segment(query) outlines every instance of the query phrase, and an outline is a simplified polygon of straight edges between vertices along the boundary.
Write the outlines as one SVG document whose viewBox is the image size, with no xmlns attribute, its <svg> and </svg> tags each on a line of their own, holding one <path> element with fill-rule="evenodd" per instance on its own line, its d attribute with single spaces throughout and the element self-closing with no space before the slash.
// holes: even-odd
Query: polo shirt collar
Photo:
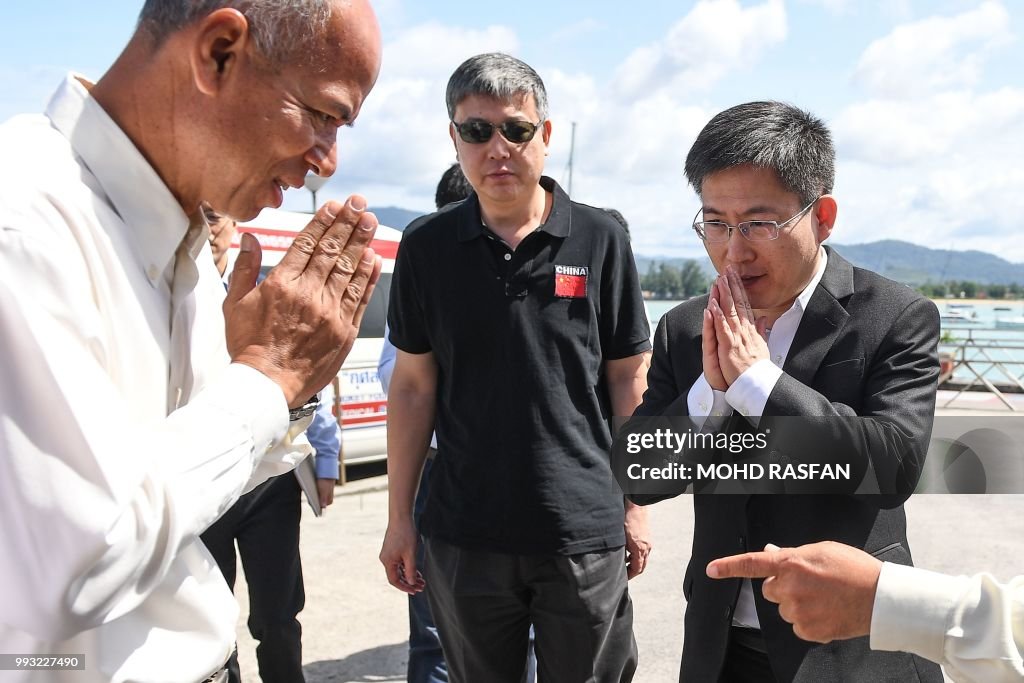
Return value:
<svg viewBox="0 0 1024 683">
<path fill-rule="evenodd" d="M 555 180 L 547 176 L 542 176 L 539 183 L 543 189 L 553 194 L 552 207 L 547 220 L 536 230 L 548 233 L 555 237 L 564 238 L 569 237 L 571 230 L 571 208 L 570 199 Z M 479 200 L 476 193 L 472 193 L 465 201 L 462 207 L 460 220 L 458 226 L 457 238 L 459 242 L 466 242 L 485 235 L 485 227 L 482 221 Z"/>
<path fill-rule="evenodd" d="M 63 134 L 101 187 L 109 204 L 127 227 L 135 252 L 152 286 L 156 286 L 173 259 L 189 228 L 189 220 L 176 199 L 153 168 L 134 144 L 109 115 L 90 95 L 84 78 L 71 72 L 48 103 L 46 114 L 57 130 Z"/>
</svg>

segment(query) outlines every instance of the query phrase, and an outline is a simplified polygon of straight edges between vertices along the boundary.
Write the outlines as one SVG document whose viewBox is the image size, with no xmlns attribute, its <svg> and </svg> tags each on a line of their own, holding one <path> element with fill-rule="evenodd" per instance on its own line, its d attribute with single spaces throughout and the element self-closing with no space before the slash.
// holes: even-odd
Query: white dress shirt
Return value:
<svg viewBox="0 0 1024 683">
<path fill-rule="evenodd" d="M 870 647 L 877 650 L 910 652 L 941 664 L 953 679 L 961 683 L 1007 683 L 1024 681 L 1024 576 L 1018 576 L 1002 585 L 987 573 L 974 576 L 951 576 L 891 563 L 883 563 L 876 591 L 871 623 Z"/>
<path fill-rule="evenodd" d="M 0 347 L 4 355 L 0 375 L 0 653 L 85 654 L 85 671 L 4 672 L 4 680 L 88 683 L 132 681 L 198 682 L 219 667 L 232 651 L 238 608 L 218 568 L 196 536 L 227 509 L 245 488 L 292 467 L 309 452 L 308 444 L 292 440 L 286 402 L 279 387 L 256 369 L 228 363 L 221 310 L 224 293 L 209 250 L 207 225 L 192 226 L 175 198 L 130 140 L 88 93 L 87 83 L 71 74 L 53 96 L 45 116 L 19 116 L 0 126 Z"/>
<path fill-rule="evenodd" d="M 749 418 L 756 425 L 758 417 L 762 415 L 771 393 L 782 374 L 782 369 L 809 301 L 822 277 L 827 263 L 827 252 L 819 247 L 819 266 L 812 279 L 786 312 L 776 320 L 769 332 L 767 341 L 770 359 L 758 361 L 739 376 L 725 392 L 713 390 L 702 372 L 687 394 L 688 411 L 700 428 L 717 429 L 723 421 L 735 411 Z M 743 579 L 733 618 L 733 624 L 755 628 L 760 627 L 754 601 L 752 585 L 749 579 Z"/>
</svg>

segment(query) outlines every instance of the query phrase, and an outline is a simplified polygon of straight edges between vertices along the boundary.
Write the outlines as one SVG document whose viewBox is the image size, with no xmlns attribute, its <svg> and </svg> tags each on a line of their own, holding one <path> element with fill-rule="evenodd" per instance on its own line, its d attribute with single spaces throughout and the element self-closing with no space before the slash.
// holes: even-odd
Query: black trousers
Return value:
<svg viewBox="0 0 1024 683">
<path fill-rule="evenodd" d="M 623 549 L 568 556 L 548 555 L 515 555 L 465 550 L 428 537 L 426 541 L 424 577 L 429 586 L 428 598 L 440 635 L 450 678 L 453 683 L 520 683 L 525 668 L 530 624 L 534 625 L 538 680 L 544 683 L 629 683 L 637 666 L 637 649 L 632 629 L 632 606 L 628 591 Z"/>
<path fill-rule="evenodd" d="M 264 683 L 303 683 L 301 626 L 296 617 L 303 608 L 305 598 L 299 551 L 299 531 L 301 515 L 301 490 L 295 476 L 290 473 L 269 480 L 243 496 L 218 520 L 202 534 L 201 538 L 215 559 L 229 586 L 233 591 L 236 575 L 236 544 L 248 587 L 250 612 L 247 624 L 251 635 L 259 642 L 256 652 L 260 676 Z M 240 677 L 236 651 L 229 663 L 229 682 L 240 683 Z"/>
<path fill-rule="evenodd" d="M 724 666 L 719 678 L 719 683 L 775 683 L 776 679 L 772 670 L 764 641 L 759 630 L 732 626 Z"/>
</svg>

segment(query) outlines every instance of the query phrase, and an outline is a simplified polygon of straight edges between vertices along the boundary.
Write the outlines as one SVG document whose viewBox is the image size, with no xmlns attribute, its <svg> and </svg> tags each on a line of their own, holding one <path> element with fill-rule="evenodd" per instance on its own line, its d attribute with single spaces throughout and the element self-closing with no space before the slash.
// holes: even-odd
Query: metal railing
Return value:
<svg viewBox="0 0 1024 683">
<path fill-rule="evenodd" d="M 949 382 L 959 370 L 961 375 L 950 387 L 956 390 L 956 394 L 940 407 L 948 407 L 966 392 L 978 390 L 982 388 L 995 396 L 1011 411 L 1021 410 L 1021 406 L 1008 399 L 1007 393 L 1024 393 L 1024 334 L 1013 337 L 993 337 L 991 333 L 998 332 L 1006 334 L 1006 330 L 966 328 L 947 330 L 939 344 L 940 354 L 947 354 L 952 360 L 952 367 L 940 375 L 940 386 Z M 967 375 L 967 382 L 963 383 L 963 376 Z"/>
</svg>

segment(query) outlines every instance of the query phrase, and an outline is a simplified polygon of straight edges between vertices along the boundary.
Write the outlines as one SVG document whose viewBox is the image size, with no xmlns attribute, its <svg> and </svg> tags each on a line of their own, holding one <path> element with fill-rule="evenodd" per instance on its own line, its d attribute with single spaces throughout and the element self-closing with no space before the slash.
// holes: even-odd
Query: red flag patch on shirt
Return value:
<svg viewBox="0 0 1024 683">
<path fill-rule="evenodd" d="M 555 296 L 565 298 L 586 298 L 587 292 L 587 283 L 589 268 L 584 266 L 555 265 Z"/>
</svg>

